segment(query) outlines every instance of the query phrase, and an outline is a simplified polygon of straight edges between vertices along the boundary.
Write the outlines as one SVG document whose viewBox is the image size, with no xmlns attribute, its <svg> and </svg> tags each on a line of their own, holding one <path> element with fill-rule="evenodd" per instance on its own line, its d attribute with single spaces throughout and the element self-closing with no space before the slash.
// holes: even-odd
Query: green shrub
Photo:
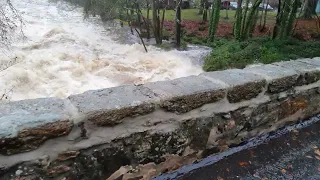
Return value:
<svg viewBox="0 0 320 180">
<path fill-rule="evenodd" d="M 214 42 L 209 44 L 213 49 L 212 53 L 206 58 L 203 68 L 206 71 L 210 71 L 221 70 L 231 68 L 245 68 L 248 64 L 257 63 L 262 63 L 267 64 L 279 61 L 283 61 L 292 60 L 300 58 L 305 58 L 320 57 L 320 41 L 315 42 L 311 41 L 308 42 L 295 39 L 281 40 L 273 40 L 269 38 L 252 38 L 247 41 L 241 42 L 234 40 L 218 39 Z"/>
</svg>

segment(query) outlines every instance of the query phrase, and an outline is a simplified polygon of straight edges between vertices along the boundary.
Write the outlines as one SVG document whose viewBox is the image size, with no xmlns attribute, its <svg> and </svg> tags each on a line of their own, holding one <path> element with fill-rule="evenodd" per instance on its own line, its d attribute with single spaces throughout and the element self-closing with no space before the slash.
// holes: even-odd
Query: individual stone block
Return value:
<svg viewBox="0 0 320 180">
<path fill-rule="evenodd" d="M 320 81 L 320 66 L 318 67 L 317 67 L 312 64 L 307 63 L 300 61 L 286 61 L 282 62 L 274 63 L 274 65 L 280 66 L 289 69 L 291 69 L 300 73 L 300 77 L 297 80 L 297 85 L 301 86 L 306 84 L 310 84 L 318 81 L 319 79 Z M 319 59 L 319 63 L 320 65 L 320 61 Z"/>
<path fill-rule="evenodd" d="M 239 102 L 243 100 L 249 100 L 259 95 L 263 90 L 266 84 L 266 80 L 261 76 L 251 73 L 246 72 L 242 70 L 236 69 L 230 69 L 232 70 L 219 71 L 202 73 L 200 76 L 207 77 L 205 78 L 210 79 L 213 81 L 221 81 L 226 84 L 228 85 L 228 92 L 227 96 L 229 101 L 232 103 Z"/>
<path fill-rule="evenodd" d="M 298 72 L 289 68 L 286 68 L 270 64 L 268 65 L 259 66 L 247 68 L 243 69 L 249 72 L 260 75 L 265 77 L 269 83 L 268 87 L 268 91 L 271 93 L 276 93 L 285 91 L 292 88 L 296 83 L 299 76 Z"/>
<path fill-rule="evenodd" d="M 44 99 L 37 99 L 20 101 L 8 103 L 0 103 L 0 153 L 7 155 L 28 151 L 36 149 L 44 142 L 48 139 L 65 135 L 71 131 L 73 123 L 72 122 L 72 117 L 73 113 L 71 108 L 67 101 L 54 98 L 48 98 Z"/>
<path fill-rule="evenodd" d="M 155 107 L 154 103 L 156 99 L 155 95 L 149 90 L 142 86 L 126 85 L 112 88 L 97 90 L 88 91 L 82 94 L 69 96 L 69 100 L 79 109 L 79 112 L 88 120 L 93 122 L 98 125 L 103 126 L 110 126 L 121 123 L 123 118 L 130 117 L 147 114 L 154 111 Z"/>
<path fill-rule="evenodd" d="M 196 76 L 188 76 L 190 77 L 181 78 L 169 81 L 165 81 L 145 84 L 144 86 L 148 88 L 156 94 L 161 100 L 160 106 L 167 110 L 172 112 L 183 113 L 187 112 L 196 108 L 200 107 L 205 104 L 212 103 L 220 100 L 225 97 L 225 93 L 226 91 L 223 85 L 212 82 L 202 77 Z"/>
<path fill-rule="evenodd" d="M 316 57 L 312 59 L 307 58 L 305 59 L 296 60 L 298 61 L 306 63 L 313 65 L 314 65 L 315 68 L 320 68 L 320 57 Z"/>
</svg>

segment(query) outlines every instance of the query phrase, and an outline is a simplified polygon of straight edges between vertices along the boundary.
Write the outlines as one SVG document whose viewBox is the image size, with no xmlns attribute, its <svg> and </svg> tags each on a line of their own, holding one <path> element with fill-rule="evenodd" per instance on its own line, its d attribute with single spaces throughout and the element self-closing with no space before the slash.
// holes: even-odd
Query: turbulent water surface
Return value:
<svg viewBox="0 0 320 180">
<path fill-rule="evenodd" d="M 13 4 L 21 14 L 25 24 L 23 29 L 26 39 L 14 42 L 10 51 L 0 52 L 0 60 L 2 65 L 15 61 L 14 65 L 5 70 L 0 72 L 0 94 L 9 93 L 11 100 L 18 100 L 43 97 L 53 97 L 64 98 L 71 94 L 81 93 L 88 90 L 111 87 L 123 84 L 138 84 L 153 81 L 172 79 L 185 76 L 198 74 L 202 72 L 201 68 L 198 62 L 204 54 L 208 53 L 208 49 L 193 47 L 188 51 L 164 51 L 152 46 L 148 46 L 149 53 L 145 53 L 143 47 L 137 43 L 124 44 L 113 38 L 117 30 L 109 25 L 104 25 L 97 19 L 92 19 L 84 20 L 81 8 L 73 8 L 62 3 L 51 3 L 46 0 L 12 0 Z M 132 38 L 132 40 L 138 40 L 138 38 Z"/>
</svg>

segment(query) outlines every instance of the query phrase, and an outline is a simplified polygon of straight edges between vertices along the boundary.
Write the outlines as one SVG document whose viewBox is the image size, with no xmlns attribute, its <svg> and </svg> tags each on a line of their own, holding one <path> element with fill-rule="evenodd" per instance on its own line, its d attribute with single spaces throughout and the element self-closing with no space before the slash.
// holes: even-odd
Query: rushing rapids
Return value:
<svg viewBox="0 0 320 180">
<path fill-rule="evenodd" d="M 143 46 L 137 43 L 138 38 L 131 37 L 136 43 L 125 44 L 113 39 L 116 27 L 107 27 L 98 19 L 91 18 L 84 21 L 82 8 L 69 8 L 70 6 L 61 2 L 57 4 L 43 0 L 12 0 L 13 5 L 20 13 L 24 21 L 24 25 L 23 30 L 25 38 L 15 41 L 9 51 L 0 51 L 0 64 L 4 67 L 9 64 L 10 67 L 0 72 L 0 94 L 9 93 L 9 98 L 13 101 L 32 98 L 49 97 L 55 97 L 64 98 L 71 94 L 81 93 L 88 90 L 117 86 L 123 84 L 138 84 L 153 81 L 172 79 L 201 73 L 202 71 L 199 61 L 210 50 L 196 47 L 191 47 L 191 51 L 176 51 L 178 50 L 165 51 L 150 45 L 148 47 L 149 52 L 145 54 Z"/>
</svg>

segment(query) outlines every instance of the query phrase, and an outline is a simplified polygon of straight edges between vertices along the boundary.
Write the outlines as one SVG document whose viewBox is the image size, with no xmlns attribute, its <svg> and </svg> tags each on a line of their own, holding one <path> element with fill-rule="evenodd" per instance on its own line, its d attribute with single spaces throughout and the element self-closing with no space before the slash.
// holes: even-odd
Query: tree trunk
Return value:
<svg viewBox="0 0 320 180">
<path fill-rule="evenodd" d="M 203 14 L 204 6 L 205 2 L 204 4 L 205 0 L 201 0 L 199 10 L 198 15 L 202 15 Z"/>
<path fill-rule="evenodd" d="M 282 1 L 280 0 L 279 1 L 277 15 L 276 19 L 276 23 L 273 30 L 273 34 L 272 38 L 274 39 L 278 36 L 278 32 L 280 27 L 282 12 L 281 14 L 282 7 L 281 9 L 282 3 Z"/>
<path fill-rule="evenodd" d="M 290 13 L 291 5 L 291 0 L 284 0 L 282 12 L 282 14 L 280 28 L 280 38 L 285 38 L 286 36 L 286 29 Z"/>
<path fill-rule="evenodd" d="M 288 21 L 288 23 L 286 29 L 286 33 L 285 35 L 286 37 L 292 34 L 293 26 L 294 21 L 296 18 L 297 13 L 299 4 L 299 0 L 292 0 L 294 1 L 292 5 L 292 7 Z"/>
<path fill-rule="evenodd" d="M 146 0 L 147 6 L 147 20 L 145 21 L 148 21 L 144 23 L 146 23 L 147 33 L 147 39 L 150 39 L 150 28 L 149 24 L 150 20 L 150 7 L 149 0 Z"/>
<path fill-rule="evenodd" d="M 137 29 L 135 27 L 135 30 L 137 33 L 143 45 L 146 52 L 148 52 L 148 51 L 145 44 L 143 39 L 141 35 Z"/>
<path fill-rule="evenodd" d="M 310 19 L 314 16 L 312 15 L 316 15 L 316 12 L 317 0 L 305 0 L 305 3 L 303 13 L 302 18 L 306 19 Z"/>
<path fill-rule="evenodd" d="M 142 32 L 142 28 L 141 15 L 139 12 L 140 12 L 140 7 L 138 3 L 134 4 L 136 5 L 137 21 L 139 24 L 139 28 L 140 32 Z"/>
<path fill-rule="evenodd" d="M 127 12 L 127 16 L 128 24 L 130 28 L 131 33 L 133 36 L 133 33 L 134 35 L 132 26 L 131 21 L 131 16 L 129 14 L 128 5 L 128 1 L 126 0 L 127 11 L 125 12 Z"/>
<path fill-rule="evenodd" d="M 161 34 L 160 31 L 161 29 L 160 24 L 159 9 L 158 10 L 159 6 L 159 0 L 153 0 L 153 23 L 154 35 L 156 42 L 157 45 L 162 44 Z"/>
<path fill-rule="evenodd" d="M 208 10 L 206 9 L 204 9 L 203 12 L 202 22 L 207 22 L 208 20 Z"/>
<path fill-rule="evenodd" d="M 256 0 L 251 8 L 251 10 L 250 10 L 247 18 L 246 21 L 242 39 L 246 39 L 250 36 L 251 36 L 252 33 L 255 27 L 257 19 L 256 16 L 257 18 L 257 13 L 260 3 L 261 5 L 262 0 Z"/>
<path fill-rule="evenodd" d="M 215 34 L 218 27 L 220 16 L 220 10 L 221 4 L 221 0 L 215 0 L 213 5 L 210 22 L 209 37 L 209 41 L 212 42 L 214 41 Z"/>
<path fill-rule="evenodd" d="M 241 23 L 240 38 L 242 41 L 244 37 L 245 36 L 244 34 L 246 26 L 247 14 L 249 7 L 248 8 L 250 0 L 246 0 L 245 7 L 243 14 L 242 22 Z"/>
<path fill-rule="evenodd" d="M 262 25 L 263 15 L 264 15 L 263 11 L 261 11 L 260 19 L 260 23 L 259 24 L 261 30 Z M 262 1 L 265 3 L 265 0 Z M 258 14 L 259 16 L 259 13 Z"/>
<path fill-rule="evenodd" d="M 267 13 L 268 12 L 267 8 L 269 5 L 269 0 L 267 0 L 267 3 L 264 14 L 263 28 L 264 29 L 266 25 Z"/>
<path fill-rule="evenodd" d="M 203 22 L 207 22 L 208 20 L 208 0 L 203 0 L 203 9 L 202 12 L 203 10 L 202 14 L 203 14 L 202 20 Z"/>
<path fill-rule="evenodd" d="M 179 47 L 181 46 L 181 1 L 183 0 L 180 0 L 177 5 L 176 12 L 176 46 Z"/>
<path fill-rule="evenodd" d="M 236 22 L 234 24 L 233 31 L 235 39 L 240 40 L 241 30 L 242 14 L 242 10 L 241 3 L 242 5 L 242 0 L 238 0 L 238 5 L 236 13 Z"/>
<path fill-rule="evenodd" d="M 165 17 L 166 9 L 166 7 L 165 7 L 162 12 L 163 12 L 162 15 L 161 25 L 160 29 L 161 39 L 163 39 L 163 30 Z"/>
</svg>

